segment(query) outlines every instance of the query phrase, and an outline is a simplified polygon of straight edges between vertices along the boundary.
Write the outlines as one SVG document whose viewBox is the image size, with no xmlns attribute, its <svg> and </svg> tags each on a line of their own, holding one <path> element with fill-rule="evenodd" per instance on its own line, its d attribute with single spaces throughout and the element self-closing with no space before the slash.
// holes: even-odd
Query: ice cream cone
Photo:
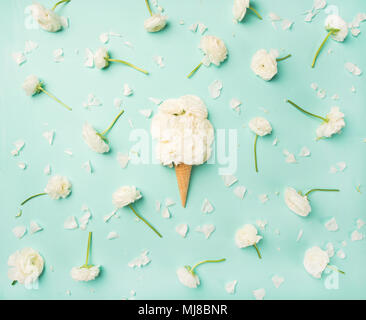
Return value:
<svg viewBox="0 0 366 320">
<path fill-rule="evenodd" d="M 185 208 L 186 207 L 186 203 L 189 185 L 192 167 L 192 165 L 188 165 L 181 163 L 183 164 L 176 165 L 175 168 L 176 176 L 181 199 L 182 206 Z"/>
</svg>

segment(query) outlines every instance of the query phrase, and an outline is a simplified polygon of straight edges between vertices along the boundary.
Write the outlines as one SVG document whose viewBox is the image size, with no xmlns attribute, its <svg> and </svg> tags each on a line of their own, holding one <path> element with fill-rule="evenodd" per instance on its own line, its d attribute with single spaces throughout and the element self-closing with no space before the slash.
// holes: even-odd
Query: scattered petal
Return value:
<svg viewBox="0 0 366 320">
<path fill-rule="evenodd" d="M 236 286 L 238 281 L 236 280 L 226 283 L 225 288 L 226 292 L 230 294 L 234 294 L 235 292 Z"/>
<path fill-rule="evenodd" d="M 301 150 L 299 154 L 299 156 L 304 157 L 309 157 L 311 154 L 310 150 L 305 146 L 301 149 Z"/>
<path fill-rule="evenodd" d="M 91 174 L 93 170 L 92 169 L 91 163 L 89 159 L 88 161 L 84 162 L 81 167 L 86 170 L 89 174 Z"/>
<path fill-rule="evenodd" d="M 123 154 L 119 152 L 118 152 L 117 156 L 117 160 L 119 163 L 122 169 L 126 168 L 128 164 L 129 160 L 129 158 L 128 154 Z"/>
<path fill-rule="evenodd" d="M 44 174 L 46 175 L 50 175 L 51 173 L 51 167 L 48 163 L 44 169 Z"/>
<path fill-rule="evenodd" d="M 90 93 L 87 98 L 87 101 L 85 102 L 83 102 L 83 107 L 87 108 L 93 106 L 101 106 L 102 104 L 102 103 L 97 97 L 96 98 L 94 94 Z"/>
<path fill-rule="evenodd" d="M 125 96 L 129 96 L 133 94 L 133 90 L 131 89 L 127 83 L 125 83 L 123 89 L 123 93 Z"/>
<path fill-rule="evenodd" d="M 162 212 L 162 217 L 166 219 L 169 219 L 171 216 L 169 209 L 166 207 L 165 207 Z"/>
<path fill-rule="evenodd" d="M 12 57 L 15 62 L 20 66 L 22 64 L 27 60 L 25 56 L 22 52 L 14 52 L 13 54 L 12 52 Z"/>
<path fill-rule="evenodd" d="M 16 238 L 20 239 L 25 235 L 26 231 L 26 227 L 24 226 L 16 226 L 16 227 L 12 229 L 13 234 L 17 237 Z"/>
<path fill-rule="evenodd" d="M 205 198 L 202 205 L 201 210 L 204 213 L 211 213 L 215 210 L 214 209 L 212 205 L 207 198 Z"/>
<path fill-rule="evenodd" d="M 86 48 L 85 51 L 85 59 L 84 66 L 91 68 L 95 67 L 94 66 L 94 55 L 92 51 L 88 48 Z"/>
<path fill-rule="evenodd" d="M 184 238 L 185 238 L 188 231 L 188 225 L 186 224 L 181 224 L 177 226 L 176 227 L 175 229 L 178 234 Z"/>
<path fill-rule="evenodd" d="M 347 62 L 345 65 L 345 67 L 348 71 L 354 75 L 358 76 L 362 74 L 362 70 L 356 65 L 350 62 Z"/>
<path fill-rule="evenodd" d="M 141 109 L 143 110 L 139 110 L 139 113 L 144 116 L 144 117 L 148 119 L 149 118 L 150 118 L 152 113 L 152 109 Z"/>
<path fill-rule="evenodd" d="M 285 279 L 284 278 L 277 275 L 275 275 L 272 277 L 272 281 L 275 287 L 278 288 L 281 286 Z"/>
<path fill-rule="evenodd" d="M 205 225 L 196 227 L 195 231 L 200 232 L 202 232 L 205 236 L 205 237 L 207 240 L 210 236 L 215 230 L 215 226 L 212 224 L 207 224 Z"/>
<path fill-rule="evenodd" d="M 268 195 L 266 194 L 262 194 L 260 195 L 259 196 L 259 201 L 260 199 L 261 203 L 264 203 L 268 201 L 269 199 L 268 200 Z"/>
<path fill-rule="evenodd" d="M 229 187 L 238 181 L 238 180 L 235 176 L 231 175 L 222 175 L 223 180 L 226 187 Z"/>
<path fill-rule="evenodd" d="M 45 139 L 47 140 L 50 145 L 52 145 L 53 144 L 54 134 L 55 133 L 54 130 L 50 130 L 50 131 L 43 132 L 43 134 L 42 134 Z"/>
<path fill-rule="evenodd" d="M 144 250 L 141 255 L 138 257 L 134 259 L 130 262 L 128 264 L 129 267 L 133 268 L 137 267 L 140 268 L 144 266 L 145 266 L 151 262 L 151 259 L 146 255 L 150 252 L 148 250 Z"/>
<path fill-rule="evenodd" d="M 119 236 L 117 232 L 113 231 L 112 231 L 107 235 L 107 239 L 109 240 L 113 240 L 114 239 L 119 238 Z"/>
<path fill-rule="evenodd" d="M 259 289 L 253 290 L 253 294 L 256 300 L 263 300 L 264 297 L 266 293 L 265 289 L 261 288 Z"/>
<path fill-rule="evenodd" d="M 234 195 L 238 197 L 239 199 L 243 199 L 245 195 L 246 191 L 246 188 L 243 186 L 237 186 L 234 190 Z"/>
<path fill-rule="evenodd" d="M 335 218 L 334 217 L 329 220 L 329 221 L 325 223 L 325 226 L 328 231 L 333 231 L 333 232 L 338 230 L 338 226 Z"/>
<path fill-rule="evenodd" d="M 357 230 L 356 230 L 352 232 L 351 237 L 351 241 L 359 241 L 363 239 L 364 237 L 364 235 Z"/>
<path fill-rule="evenodd" d="M 30 234 L 33 234 L 38 232 L 40 231 L 44 229 L 35 222 L 36 221 L 31 221 L 30 224 Z"/>
<path fill-rule="evenodd" d="M 219 80 L 215 80 L 209 87 L 209 91 L 212 98 L 215 99 L 219 97 L 221 93 L 221 91 L 223 87 L 222 82 Z"/>
<path fill-rule="evenodd" d="M 78 228 L 78 225 L 74 216 L 71 216 L 67 218 L 66 219 L 64 222 L 64 229 L 68 229 L 69 230 Z"/>
<path fill-rule="evenodd" d="M 64 53 L 62 48 L 57 48 L 59 49 L 55 49 L 53 52 L 54 61 L 58 63 L 64 61 Z"/>
<path fill-rule="evenodd" d="M 300 229 L 298 233 L 298 235 L 296 241 L 296 242 L 300 241 L 301 237 L 302 239 L 303 233 L 303 229 Z"/>
</svg>

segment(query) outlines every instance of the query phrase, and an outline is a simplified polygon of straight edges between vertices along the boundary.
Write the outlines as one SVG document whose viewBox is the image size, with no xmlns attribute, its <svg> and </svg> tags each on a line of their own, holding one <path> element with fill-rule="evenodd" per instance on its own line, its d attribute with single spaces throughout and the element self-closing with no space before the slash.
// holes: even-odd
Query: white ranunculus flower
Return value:
<svg viewBox="0 0 366 320">
<path fill-rule="evenodd" d="M 199 97 L 191 95 L 187 95 L 176 99 L 169 99 L 164 101 L 159 107 L 159 112 L 153 117 L 151 125 L 151 131 L 152 137 L 158 141 L 156 148 L 156 156 L 163 165 L 178 165 L 182 163 L 189 165 L 198 165 L 204 163 L 210 158 L 212 151 L 211 146 L 214 140 L 214 130 L 211 123 L 207 118 L 208 114 L 207 109 L 204 103 Z"/>
<path fill-rule="evenodd" d="M 167 21 L 166 23 L 167 17 L 167 16 L 159 14 L 152 14 L 149 18 L 145 20 L 144 24 L 144 28 L 149 32 L 157 32 L 161 30 L 166 27 Z"/>
<path fill-rule="evenodd" d="M 39 85 L 40 87 L 41 83 L 37 76 L 33 75 L 29 75 L 25 80 L 23 83 L 22 87 L 27 95 L 30 96 L 32 96 L 40 92 Z"/>
<path fill-rule="evenodd" d="M 249 9 L 250 4 L 250 0 L 234 0 L 234 2 L 232 10 L 233 16 L 236 22 L 238 22 L 242 21 L 242 20 L 246 14 L 248 7 Z"/>
<path fill-rule="evenodd" d="M 285 199 L 285 202 L 289 209 L 295 213 L 303 217 L 308 216 L 311 211 L 311 207 L 307 197 L 300 194 L 293 188 L 288 187 L 290 188 L 286 188 L 284 195 Z"/>
<path fill-rule="evenodd" d="M 109 152 L 110 149 L 109 146 L 102 138 L 98 133 L 90 124 L 86 122 L 83 127 L 82 134 L 84 140 L 89 147 L 89 148 L 98 153 L 104 153 Z"/>
<path fill-rule="evenodd" d="M 16 281 L 20 283 L 20 284 L 24 284 L 27 289 L 37 288 L 37 281 L 43 270 L 44 264 L 44 260 L 38 252 L 31 248 L 24 248 L 21 250 L 16 252 L 9 257 L 8 261 L 8 265 L 10 268 L 8 272 L 8 276 L 12 281 Z"/>
<path fill-rule="evenodd" d="M 193 272 L 192 272 L 185 267 L 180 267 L 182 268 L 177 269 L 177 275 L 180 282 L 184 285 L 190 288 L 196 288 L 200 285 L 200 281 L 198 276 Z"/>
<path fill-rule="evenodd" d="M 303 263 L 306 270 L 311 275 L 316 278 L 321 278 L 322 273 L 325 269 L 329 263 L 329 257 L 327 253 L 327 252 L 316 246 L 306 250 Z"/>
<path fill-rule="evenodd" d="M 77 281 L 85 281 L 85 282 L 93 280 L 99 275 L 100 271 L 100 267 L 98 266 L 90 266 L 86 267 L 73 267 L 71 270 L 70 274 L 72 278 L 73 279 Z"/>
<path fill-rule="evenodd" d="M 250 224 L 247 224 L 237 231 L 235 235 L 235 240 L 236 244 L 239 248 L 243 248 L 255 245 L 263 238 L 257 234 L 257 230 L 254 226 Z"/>
<path fill-rule="evenodd" d="M 277 62 L 276 58 L 277 58 L 272 50 L 268 53 L 265 49 L 261 49 L 256 52 L 252 58 L 251 64 L 251 68 L 253 72 L 264 80 L 268 81 L 272 79 L 277 73 Z"/>
<path fill-rule="evenodd" d="M 102 69 L 108 66 L 109 64 L 109 60 L 108 62 L 109 56 L 107 49 L 103 47 L 100 47 L 96 52 L 94 56 L 94 61 L 95 65 L 98 69 Z"/>
<path fill-rule="evenodd" d="M 227 58 L 227 49 L 224 42 L 220 39 L 217 37 L 210 35 L 206 35 L 201 38 L 200 44 L 199 48 L 204 52 L 205 56 L 202 62 L 203 62 L 204 65 L 209 66 L 211 62 L 217 66 Z"/>
<path fill-rule="evenodd" d="M 142 198 L 142 196 L 139 190 L 137 190 L 135 186 L 124 186 L 120 188 L 113 194 L 112 198 L 114 204 L 117 208 L 121 208 L 135 202 L 137 200 Z"/>
<path fill-rule="evenodd" d="M 256 135 L 260 136 L 264 136 L 269 134 L 272 132 L 272 128 L 269 122 L 269 121 L 264 118 L 260 117 L 258 117 L 251 119 L 249 123 L 249 127 Z"/>
<path fill-rule="evenodd" d="M 62 176 L 56 175 L 49 179 L 48 183 L 44 191 L 48 194 L 51 198 L 56 200 L 60 198 L 65 198 L 70 194 L 71 190 L 71 184 L 67 178 Z"/>
<path fill-rule="evenodd" d="M 325 21 L 325 27 L 328 32 L 332 31 L 333 30 L 339 30 L 334 32 L 331 35 L 332 38 L 337 41 L 342 42 L 344 41 L 348 34 L 348 25 L 340 16 L 333 14 L 328 16 L 327 17 Z"/>
<path fill-rule="evenodd" d="M 330 113 L 328 113 L 326 117 L 327 121 L 328 122 L 324 122 L 318 127 L 316 131 L 317 137 L 325 137 L 329 138 L 330 137 L 334 134 L 339 133 L 343 127 L 345 127 L 344 115 L 341 111 L 340 113 L 339 107 L 332 107 Z"/>
<path fill-rule="evenodd" d="M 31 7 L 31 12 L 34 19 L 39 25 L 41 28 L 49 32 L 55 32 L 59 31 L 62 27 L 61 18 L 52 10 L 46 8 L 40 4 L 38 3 L 34 3 Z"/>
</svg>

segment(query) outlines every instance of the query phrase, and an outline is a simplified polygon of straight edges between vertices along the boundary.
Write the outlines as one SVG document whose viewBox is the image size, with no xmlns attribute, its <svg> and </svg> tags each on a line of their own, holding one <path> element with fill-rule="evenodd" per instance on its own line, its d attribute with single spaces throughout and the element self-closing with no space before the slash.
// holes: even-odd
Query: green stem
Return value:
<svg viewBox="0 0 366 320">
<path fill-rule="evenodd" d="M 12 286 L 16 285 L 17 281 L 18 280 L 13 280 L 11 284 Z"/>
<path fill-rule="evenodd" d="M 321 44 L 314 57 L 311 67 L 314 68 L 317 58 L 322 48 L 325 44 L 328 39 L 334 32 L 334 30 L 330 30 L 332 31 L 329 31 L 327 35 Z"/>
<path fill-rule="evenodd" d="M 152 11 L 148 0 L 145 0 L 146 5 L 151 16 L 152 16 Z"/>
<path fill-rule="evenodd" d="M 260 252 L 256 244 L 253 245 L 256 250 L 256 251 L 258 255 L 259 259 L 262 259 Z"/>
<path fill-rule="evenodd" d="M 62 0 L 58 2 L 52 7 L 52 9 L 50 10 L 54 11 L 58 5 L 62 4 L 63 3 L 67 3 L 71 1 L 72 0 Z"/>
<path fill-rule="evenodd" d="M 45 195 L 48 193 L 42 192 L 44 193 L 39 193 L 31 196 L 25 200 L 20 204 L 22 206 L 30 200 L 36 197 Z"/>
<path fill-rule="evenodd" d="M 333 266 L 329 265 L 327 265 L 327 267 L 333 270 L 345 275 L 345 272 L 341 270 L 340 270 L 337 268 Z"/>
<path fill-rule="evenodd" d="M 188 74 L 187 78 L 189 78 L 202 66 L 203 62 L 201 62 Z"/>
<path fill-rule="evenodd" d="M 250 9 L 260 20 L 264 20 L 263 19 L 256 9 L 255 9 L 251 6 L 247 9 Z"/>
<path fill-rule="evenodd" d="M 224 257 L 223 259 L 215 260 L 205 260 L 200 262 L 196 264 L 191 268 L 191 272 L 194 272 L 194 269 L 200 265 L 207 263 L 215 263 L 222 262 L 226 260 Z"/>
<path fill-rule="evenodd" d="M 277 62 L 282 61 L 292 56 L 293 55 L 289 54 L 288 55 L 282 58 L 277 58 L 276 60 Z"/>
<path fill-rule="evenodd" d="M 134 208 L 133 208 L 131 204 L 129 204 L 130 209 L 132 210 L 134 214 L 148 226 L 161 238 L 162 238 L 162 236 L 152 225 L 136 212 Z"/>
<path fill-rule="evenodd" d="M 257 133 L 255 137 L 254 148 L 254 154 L 255 164 L 255 168 L 256 172 L 258 172 L 257 159 L 257 151 L 256 153 L 257 145 L 258 136 Z"/>
<path fill-rule="evenodd" d="M 334 192 L 338 192 L 341 190 L 337 189 L 312 189 L 310 190 L 304 195 L 307 196 L 311 193 L 315 191 L 321 191 Z"/>
<path fill-rule="evenodd" d="M 328 122 L 328 119 L 325 118 L 314 114 L 307 111 L 302 108 L 290 100 L 285 101 L 289 103 L 300 111 L 311 116 L 313 116 L 322 120 L 325 122 Z"/>
<path fill-rule="evenodd" d="M 87 267 L 88 267 L 89 255 L 91 243 L 92 232 L 89 232 L 88 241 L 87 250 L 86 261 L 84 266 Z"/>
<path fill-rule="evenodd" d="M 121 111 L 114 119 L 107 129 L 102 132 L 101 135 L 103 135 L 103 136 L 107 134 L 112 128 L 116 122 L 117 122 L 120 117 L 124 112 L 124 110 L 121 110 Z"/>
<path fill-rule="evenodd" d="M 60 100 L 50 93 L 48 92 L 40 85 L 38 88 L 40 90 L 45 93 L 50 97 L 55 100 L 55 101 L 59 103 L 66 108 L 71 111 L 72 109 L 68 106 L 65 104 Z"/>
<path fill-rule="evenodd" d="M 112 59 L 108 58 L 109 59 L 105 59 L 111 62 L 117 62 L 122 63 L 131 67 L 138 71 L 139 71 L 147 75 L 149 74 L 149 72 L 134 65 L 130 63 L 123 60 L 116 59 Z"/>
</svg>

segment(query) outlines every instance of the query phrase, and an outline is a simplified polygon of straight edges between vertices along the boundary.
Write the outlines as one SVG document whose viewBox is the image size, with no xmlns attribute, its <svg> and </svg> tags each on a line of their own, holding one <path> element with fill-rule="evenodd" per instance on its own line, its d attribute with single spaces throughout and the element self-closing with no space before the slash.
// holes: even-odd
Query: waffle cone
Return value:
<svg viewBox="0 0 366 320">
<path fill-rule="evenodd" d="M 186 207 L 186 203 L 189 186 L 190 178 L 191 175 L 192 165 L 180 164 L 175 166 L 175 169 L 178 186 L 179 189 L 182 206 L 185 208 Z"/>
</svg>

